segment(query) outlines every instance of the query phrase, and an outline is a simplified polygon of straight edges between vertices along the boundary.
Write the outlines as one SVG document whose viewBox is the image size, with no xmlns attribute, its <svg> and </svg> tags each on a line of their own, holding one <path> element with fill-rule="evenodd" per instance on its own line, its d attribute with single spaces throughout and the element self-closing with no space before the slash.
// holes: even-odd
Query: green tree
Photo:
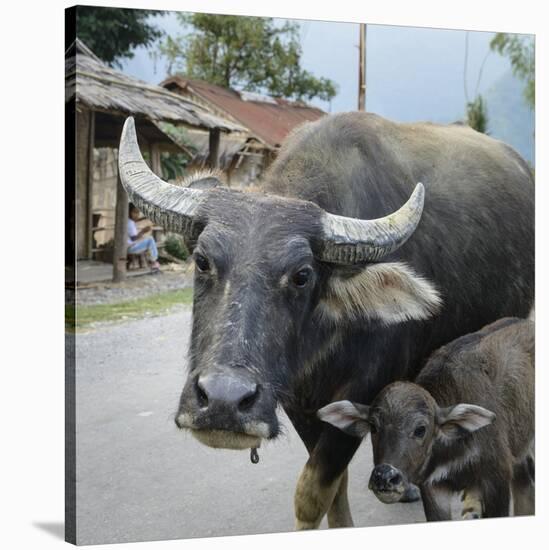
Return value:
<svg viewBox="0 0 549 550">
<path fill-rule="evenodd" d="M 177 16 L 187 34 L 176 38 L 168 37 L 158 47 L 154 57 L 165 57 L 168 62 L 168 73 L 181 72 L 190 78 L 201 79 L 224 87 L 241 88 L 248 91 L 262 92 L 299 100 L 317 98 L 328 101 L 337 94 L 336 83 L 326 78 L 318 78 L 300 67 L 302 51 L 299 39 L 299 25 L 293 22 L 278 24 L 271 18 L 200 14 L 177 14 Z"/>
<path fill-rule="evenodd" d="M 76 12 L 76 35 L 100 58 L 111 66 L 120 66 L 120 59 L 131 58 L 135 55 L 131 50 L 138 46 L 149 46 L 162 36 L 163 32 L 149 22 L 149 16 L 162 14 L 163 12 L 152 10 L 140 10 L 102 7 L 78 6 Z"/>
<path fill-rule="evenodd" d="M 479 132 L 487 133 L 488 120 L 485 103 L 482 96 L 479 93 L 473 101 L 467 103 L 467 122 L 469 126 Z"/>
<path fill-rule="evenodd" d="M 510 60 L 513 72 L 518 77 L 526 82 L 524 93 L 527 102 L 530 107 L 534 108 L 535 104 L 535 47 L 534 38 L 531 36 L 503 33 L 497 33 L 490 43 L 491 49 L 498 52 L 501 55 L 507 56 Z"/>
</svg>

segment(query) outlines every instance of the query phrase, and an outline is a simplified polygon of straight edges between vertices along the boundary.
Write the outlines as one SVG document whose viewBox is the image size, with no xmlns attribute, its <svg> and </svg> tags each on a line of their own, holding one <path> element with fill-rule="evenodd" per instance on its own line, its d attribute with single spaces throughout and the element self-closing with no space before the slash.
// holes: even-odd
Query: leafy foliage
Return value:
<svg viewBox="0 0 549 550">
<path fill-rule="evenodd" d="M 124 58 L 132 58 L 134 55 L 131 49 L 137 46 L 150 46 L 163 35 L 162 31 L 148 22 L 150 15 L 158 15 L 164 13 L 156 10 L 141 10 L 86 6 L 77 6 L 76 21 L 77 36 L 100 58 L 111 66 L 120 66 L 120 60 Z"/>
<path fill-rule="evenodd" d="M 183 153 L 173 153 L 163 152 L 161 155 L 161 160 L 162 172 L 165 178 L 169 180 L 175 180 L 183 176 L 185 172 L 185 168 L 189 161 L 188 156 Z"/>
<path fill-rule="evenodd" d="M 479 132 L 487 134 L 488 118 L 486 110 L 486 105 L 481 94 L 479 94 L 473 101 L 467 103 L 467 122 L 469 126 Z"/>
<path fill-rule="evenodd" d="M 180 14 L 176 15 L 187 34 L 176 38 L 168 37 L 159 45 L 156 55 L 165 57 L 168 62 L 168 73 L 183 72 L 188 78 L 201 79 L 224 87 L 241 88 L 247 91 L 262 92 L 299 100 L 317 98 L 328 101 L 337 94 L 336 84 L 328 78 L 318 78 L 300 67 L 302 51 L 299 39 L 299 27 L 297 23 L 287 21 L 282 24 L 277 23 L 271 18 L 200 14 Z"/>
<path fill-rule="evenodd" d="M 195 145 L 189 136 L 186 128 L 166 122 L 159 122 L 160 129 L 176 143 L 189 153 L 182 153 L 165 152 L 161 153 L 161 161 L 163 174 L 169 180 L 175 180 L 182 177 L 195 149 Z"/>
<path fill-rule="evenodd" d="M 166 252 L 178 259 L 182 260 L 186 260 L 189 255 L 187 248 L 186 248 L 182 238 L 177 235 L 171 234 L 166 237 L 164 244 Z"/>
<path fill-rule="evenodd" d="M 491 49 L 496 51 L 500 54 L 506 56 L 510 59 L 511 64 L 514 74 L 526 83 L 524 94 L 528 105 L 533 108 L 535 105 L 535 46 L 533 37 L 528 36 L 504 33 L 497 33 L 490 43 Z"/>
</svg>

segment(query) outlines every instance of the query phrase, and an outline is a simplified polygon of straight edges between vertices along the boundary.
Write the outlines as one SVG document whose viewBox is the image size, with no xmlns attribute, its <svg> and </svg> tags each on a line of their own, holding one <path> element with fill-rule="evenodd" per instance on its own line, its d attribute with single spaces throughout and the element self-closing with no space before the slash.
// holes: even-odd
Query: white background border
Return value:
<svg viewBox="0 0 549 550">
<path fill-rule="evenodd" d="M 64 8 L 72 4 L 65 1 L 43 1 L 14 1 L 3 4 L 0 36 L 2 61 L 1 100 L 2 123 L 0 128 L 2 160 L 0 181 L 2 221 L 0 254 L 4 264 L 0 274 L 2 332 L 0 341 L 2 434 L 0 501 L 2 505 L 0 543 L 5 549 L 59 549 L 64 543 L 36 525 L 62 523 L 64 514 L 64 358 L 63 311 L 64 63 Z M 106 1 L 86 4 L 347 21 L 446 28 L 535 33 L 537 48 L 536 176 L 537 186 L 537 283 L 547 281 L 547 155 L 547 121 L 548 19 L 541 0 L 503 1 L 365 1 L 339 0 L 330 2 L 283 0 L 268 3 L 246 0 L 212 0 Z M 364 548 L 396 547 L 451 548 L 515 548 L 525 545 L 539 547 L 549 519 L 547 500 L 547 447 L 547 381 L 547 345 L 541 335 L 546 334 L 547 289 L 537 284 L 538 377 L 537 404 L 537 517 L 529 518 L 359 529 L 142 543 L 137 548 L 236 549 L 277 548 L 288 545 L 331 547 L 343 545 Z M 114 548 L 131 548 L 126 543 Z"/>
</svg>

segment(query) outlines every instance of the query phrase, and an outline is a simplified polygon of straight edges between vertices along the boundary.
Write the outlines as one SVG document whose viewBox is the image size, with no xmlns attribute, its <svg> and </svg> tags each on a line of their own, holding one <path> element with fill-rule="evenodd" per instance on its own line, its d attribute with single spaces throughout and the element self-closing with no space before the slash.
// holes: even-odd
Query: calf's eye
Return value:
<svg viewBox="0 0 549 550">
<path fill-rule="evenodd" d="M 200 272 L 204 272 L 208 271 L 210 267 L 209 262 L 207 258 L 201 254 L 195 254 L 194 260 L 197 267 Z"/>
<path fill-rule="evenodd" d="M 414 436 L 418 438 L 421 438 L 425 436 L 426 430 L 425 426 L 418 426 L 414 431 Z"/>
<path fill-rule="evenodd" d="M 300 288 L 305 287 L 311 278 L 312 274 L 312 271 L 310 267 L 306 267 L 301 269 L 295 273 L 292 278 L 292 281 L 295 286 Z"/>
</svg>

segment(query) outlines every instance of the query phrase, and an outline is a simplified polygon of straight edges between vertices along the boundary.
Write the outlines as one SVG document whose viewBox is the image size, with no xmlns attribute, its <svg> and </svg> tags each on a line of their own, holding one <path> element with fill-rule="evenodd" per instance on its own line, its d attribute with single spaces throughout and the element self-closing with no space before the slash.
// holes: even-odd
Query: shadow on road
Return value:
<svg viewBox="0 0 549 550">
<path fill-rule="evenodd" d="M 65 527 L 64 522 L 33 522 L 34 527 L 46 532 L 51 535 L 58 539 L 64 540 L 65 536 Z"/>
</svg>

